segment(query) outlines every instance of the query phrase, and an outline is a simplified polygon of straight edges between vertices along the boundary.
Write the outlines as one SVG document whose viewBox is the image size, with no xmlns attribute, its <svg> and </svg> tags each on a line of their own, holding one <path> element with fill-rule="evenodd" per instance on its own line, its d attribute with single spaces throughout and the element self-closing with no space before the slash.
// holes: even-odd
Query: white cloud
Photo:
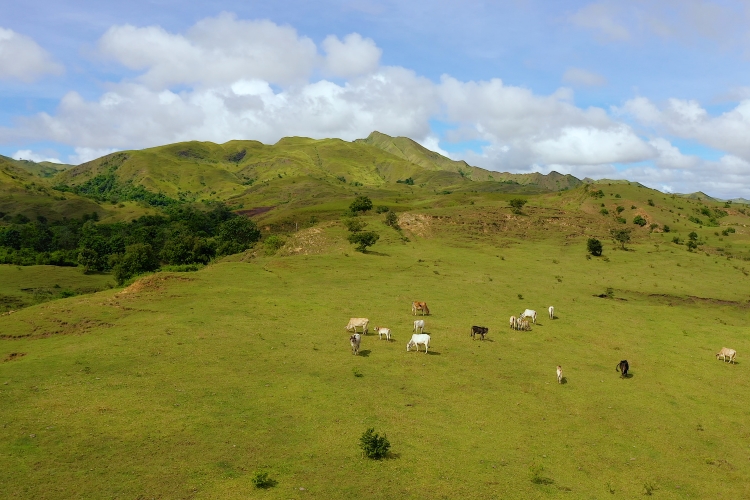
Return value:
<svg viewBox="0 0 750 500">
<path fill-rule="evenodd" d="M 444 150 L 440 146 L 440 139 L 434 135 L 430 135 L 420 141 L 418 141 L 420 145 L 447 158 L 452 158 L 450 153 Z"/>
<path fill-rule="evenodd" d="M 750 161 L 750 99 L 743 100 L 733 109 L 716 116 L 711 116 L 698 102 L 690 100 L 670 99 L 662 106 L 658 107 L 646 98 L 640 97 L 625 102 L 623 106 L 617 109 L 618 113 L 630 115 L 643 124 L 677 137 L 695 140 L 712 148 L 728 152 L 746 161 Z"/>
<path fill-rule="evenodd" d="M 318 58 L 316 46 L 309 38 L 299 36 L 295 30 L 288 26 L 280 26 L 270 21 L 238 20 L 233 14 L 223 13 L 216 17 L 204 19 L 195 24 L 185 35 L 169 33 L 158 25 L 140 28 L 129 25 L 114 26 L 103 35 L 98 44 L 101 54 L 118 62 L 133 70 L 145 71 L 138 79 L 152 88 L 165 88 L 177 85 L 215 85 L 230 84 L 241 79 L 262 79 L 275 84 L 286 84 L 303 81 L 312 73 Z"/>
<path fill-rule="evenodd" d="M 606 85 L 607 79 L 599 74 L 578 68 L 568 68 L 563 76 L 563 82 L 578 86 L 601 86 Z"/>
<path fill-rule="evenodd" d="M 36 153 L 31 150 L 25 149 L 27 150 L 19 150 L 12 154 L 12 158 L 18 160 L 27 160 L 32 161 L 38 163 L 43 162 L 58 163 L 62 163 L 58 158 L 47 155 Z"/>
<path fill-rule="evenodd" d="M 54 61 L 50 55 L 31 38 L 8 29 L 0 28 L 0 80 L 9 80 L 13 79 L 25 82 L 32 82 L 47 74 L 57 75 L 63 73 L 63 67 Z"/>
<path fill-rule="evenodd" d="M 358 33 L 353 33 L 344 37 L 343 41 L 339 40 L 336 36 L 330 35 L 323 40 L 322 46 L 326 53 L 324 69 L 332 75 L 347 78 L 372 73 L 378 68 L 382 51 L 371 38 L 363 39 Z"/>
<path fill-rule="evenodd" d="M 118 151 L 118 149 L 110 148 L 97 149 L 82 147 L 75 147 L 75 155 L 70 155 L 68 161 L 70 165 L 77 165 L 88 162 Z"/>
</svg>

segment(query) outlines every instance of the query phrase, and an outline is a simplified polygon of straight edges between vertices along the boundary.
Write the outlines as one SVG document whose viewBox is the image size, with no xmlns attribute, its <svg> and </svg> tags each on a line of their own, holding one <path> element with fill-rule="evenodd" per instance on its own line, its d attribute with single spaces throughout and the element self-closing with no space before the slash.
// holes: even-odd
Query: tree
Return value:
<svg viewBox="0 0 750 500">
<path fill-rule="evenodd" d="M 394 228 L 395 229 L 399 229 L 398 222 L 398 218 L 397 216 L 394 212 L 390 211 L 386 213 L 385 220 L 385 224 Z"/>
<path fill-rule="evenodd" d="M 218 235 L 220 243 L 218 250 L 220 254 L 225 255 L 242 252 L 251 246 L 251 244 L 259 240 L 261 235 L 255 223 L 251 220 L 243 216 L 237 216 L 229 219 L 222 223 L 219 228 Z"/>
<path fill-rule="evenodd" d="M 518 214 L 520 214 L 523 207 L 527 202 L 527 200 L 526 199 L 518 198 L 514 198 L 509 201 L 509 204 L 513 213 Z"/>
<path fill-rule="evenodd" d="M 349 208 L 352 213 L 364 212 L 372 209 L 373 205 L 372 201 L 366 196 L 359 196 L 350 204 Z"/>
<path fill-rule="evenodd" d="M 633 219 L 633 223 L 638 225 L 642 227 L 646 225 L 647 223 L 646 219 L 639 215 L 638 215 Z"/>
<path fill-rule="evenodd" d="M 624 251 L 625 247 L 625 244 L 630 241 L 630 229 L 610 229 L 610 233 L 613 239 L 621 244 L 621 247 Z"/>
<path fill-rule="evenodd" d="M 348 241 L 351 243 L 357 245 L 356 250 L 365 253 L 368 247 L 373 245 L 377 242 L 379 238 L 379 234 L 371 231 L 367 232 L 356 232 L 348 236 Z"/>
<path fill-rule="evenodd" d="M 352 232 L 355 233 L 363 230 L 367 225 L 367 223 L 357 218 L 343 218 L 343 223 L 351 233 Z"/>
<path fill-rule="evenodd" d="M 587 242 L 587 249 L 590 254 L 596 256 L 602 256 L 603 246 L 600 240 L 593 238 L 589 238 Z"/>
<path fill-rule="evenodd" d="M 122 255 L 117 254 L 113 259 L 113 269 L 116 281 L 120 285 L 133 276 L 146 272 L 155 271 L 159 266 L 159 262 L 157 257 L 150 244 L 137 243 L 126 247 L 126 252 Z"/>
</svg>

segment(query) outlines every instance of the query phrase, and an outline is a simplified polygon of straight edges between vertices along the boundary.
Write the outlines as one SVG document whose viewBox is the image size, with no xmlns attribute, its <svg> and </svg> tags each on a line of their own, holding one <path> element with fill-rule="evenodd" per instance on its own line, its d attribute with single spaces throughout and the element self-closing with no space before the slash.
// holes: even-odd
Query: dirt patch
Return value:
<svg viewBox="0 0 750 500">
<path fill-rule="evenodd" d="M 671 304 L 679 303 L 680 304 L 702 304 L 726 306 L 745 308 L 750 308 L 750 302 L 744 301 L 733 301 L 713 298 L 709 298 L 694 296 L 680 296 L 665 294 L 649 294 L 649 298 L 667 302 Z"/>
<path fill-rule="evenodd" d="M 275 208 L 274 206 L 263 206 L 261 207 L 255 207 L 251 209 L 241 210 L 236 211 L 235 213 L 249 218 L 255 216 L 263 214 Z"/>
<path fill-rule="evenodd" d="M 18 352 L 13 352 L 8 355 L 3 361 L 3 362 L 7 362 L 15 360 L 20 358 L 26 355 L 26 353 Z"/>
<path fill-rule="evenodd" d="M 158 291 L 163 290 L 166 286 L 167 282 L 172 281 L 192 281 L 195 279 L 177 275 L 165 274 L 158 274 L 147 276 L 138 280 L 114 296 L 118 297 L 147 292 Z"/>
<path fill-rule="evenodd" d="M 323 253 L 328 246 L 328 240 L 325 235 L 323 227 L 312 227 L 298 232 L 291 236 L 279 253 L 281 255 L 310 255 Z"/>
<path fill-rule="evenodd" d="M 398 216 L 398 223 L 401 228 L 421 237 L 429 237 L 431 234 L 432 217 L 427 215 L 404 212 Z"/>
</svg>

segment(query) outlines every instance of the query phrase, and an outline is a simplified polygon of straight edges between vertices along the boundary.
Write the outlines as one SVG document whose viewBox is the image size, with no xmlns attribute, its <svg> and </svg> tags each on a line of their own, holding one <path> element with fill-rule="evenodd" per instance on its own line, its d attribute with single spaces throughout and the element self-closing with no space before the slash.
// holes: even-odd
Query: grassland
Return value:
<svg viewBox="0 0 750 500">
<path fill-rule="evenodd" d="M 509 213 L 506 194 L 469 190 L 412 199 L 389 191 L 374 201 L 400 208 L 401 234 L 383 225 L 378 215 L 365 218 L 382 237 L 369 254 L 353 253 L 344 228 L 332 216 L 285 235 L 288 244 L 272 257 L 259 250 L 232 257 L 194 273 L 157 273 L 127 287 L 39 304 L 0 319 L 0 402 L 0 491 L 12 498 L 637 498 L 649 490 L 658 498 L 750 498 L 750 412 L 744 403 L 750 396 L 745 353 L 749 353 L 746 255 L 750 247 L 749 216 L 730 206 L 715 228 L 690 222 L 705 204 L 622 183 L 604 183 L 565 192 L 531 196 L 522 216 Z M 411 300 L 427 300 L 433 315 L 425 318 L 433 340 L 430 354 L 407 352 Z M 360 356 L 351 356 L 344 327 L 350 316 L 364 316 L 393 330 L 394 342 L 364 337 Z M 394 454 L 383 462 L 362 459 L 357 439 L 368 426 L 388 435 Z M 334 213 L 346 204 L 343 200 L 264 216 L 268 222 Z M 528 307 L 541 313 L 531 333 L 508 330 L 508 317 Z M 610 228 L 632 227 L 634 240 L 622 251 L 608 238 Z M 267 471 L 278 484 L 266 490 L 255 490 L 250 479 L 257 470 Z M 606 245 L 602 258 L 585 258 L 588 237 L 600 237 Z M 713 356 L 723 345 L 739 351 L 737 365 L 723 364 Z M 694 231 L 702 243 L 696 252 L 672 241 Z M 490 327 L 488 341 L 472 341 L 468 333 L 472 324 Z M 633 377 L 622 380 L 613 369 L 620 359 L 629 359 Z M 555 366 L 562 364 L 567 384 L 556 384 Z M 641 214 L 656 229 L 631 224 Z M 615 220 L 616 206 L 623 206 L 624 226 Z M 555 305 L 557 319 L 546 319 L 547 306 Z M 601 187 L 602 199 L 589 194 Z"/>
</svg>

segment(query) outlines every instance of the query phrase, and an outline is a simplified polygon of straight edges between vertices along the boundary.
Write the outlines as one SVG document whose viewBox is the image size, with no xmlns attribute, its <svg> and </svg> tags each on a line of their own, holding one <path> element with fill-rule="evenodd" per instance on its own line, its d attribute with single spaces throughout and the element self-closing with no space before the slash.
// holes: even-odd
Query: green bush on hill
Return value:
<svg viewBox="0 0 750 500">
<path fill-rule="evenodd" d="M 600 240 L 593 238 L 589 238 L 587 242 L 587 249 L 590 254 L 596 256 L 602 256 L 603 246 Z"/>
<path fill-rule="evenodd" d="M 385 434 L 382 436 L 375 432 L 373 428 L 368 428 L 362 435 L 360 438 L 360 447 L 367 458 L 374 459 L 381 459 L 386 457 L 391 446 Z"/>
<path fill-rule="evenodd" d="M 356 232 L 348 236 L 348 240 L 350 243 L 358 245 L 356 247 L 357 251 L 365 253 L 368 247 L 372 246 L 377 242 L 380 237 L 377 233 L 371 231 L 367 232 Z"/>
<path fill-rule="evenodd" d="M 373 208 L 373 204 L 369 197 L 365 196 L 359 196 L 350 204 L 349 209 L 352 213 L 358 213 L 368 211 Z"/>
<path fill-rule="evenodd" d="M 646 219 L 639 215 L 638 215 L 633 219 L 633 223 L 642 227 L 646 225 L 647 223 Z"/>
<path fill-rule="evenodd" d="M 152 206 L 164 207 L 180 203 L 179 201 L 168 197 L 162 193 L 153 193 L 140 186 L 133 185 L 132 182 L 123 183 L 119 182 L 113 173 L 108 173 L 95 176 L 82 184 L 78 186 L 73 187 L 62 184 L 54 186 L 53 189 L 63 192 L 72 192 L 76 194 L 94 199 L 101 202 L 108 201 L 112 203 L 117 203 L 121 201 L 140 201 Z"/>
</svg>

